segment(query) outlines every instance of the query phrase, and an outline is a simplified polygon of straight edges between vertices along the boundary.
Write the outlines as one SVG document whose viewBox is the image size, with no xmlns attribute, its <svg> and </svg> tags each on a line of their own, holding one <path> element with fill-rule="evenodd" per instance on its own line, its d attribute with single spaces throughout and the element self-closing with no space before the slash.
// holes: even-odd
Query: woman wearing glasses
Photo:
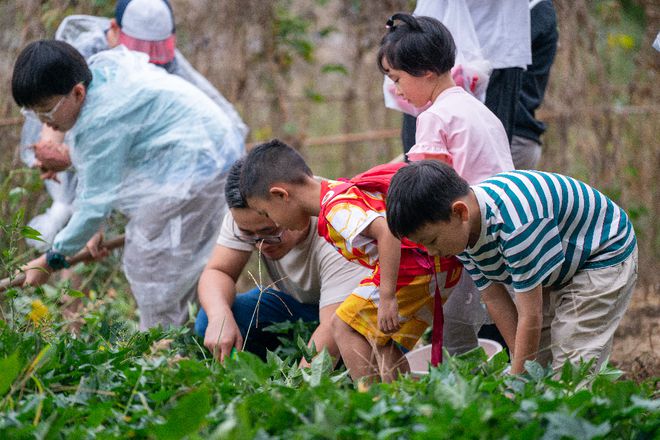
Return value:
<svg viewBox="0 0 660 440">
<path fill-rule="evenodd" d="M 272 323 L 302 319 L 306 321 L 320 321 L 309 342 L 314 344 L 319 352 L 325 347 L 336 360 L 338 350 L 331 333 L 330 320 L 335 310 L 350 292 L 353 286 L 366 275 L 365 269 L 344 259 L 316 233 L 316 218 L 312 219 L 307 229 L 300 231 L 281 230 L 268 218 L 249 208 L 240 195 L 239 182 L 243 159 L 234 163 L 227 177 L 225 195 L 230 212 L 226 215 L 212 255 L 200 278 L 198 289 L 199 299 L 203 308 L 198 315 L 195 327 L 196 332 L 205 339 L 204 344 L 222 361 L 233 349 L 250 351 L 264 358 L 267 350 L 274 350 L 279 343 L 275 334 L 261 331 Z M 259 252 L 265 269 L 273 284 L 257 279 L 258 285 L 250 291 L 236 295 L 236 281 L 254 251 Z M 253 274 L 256 279 L 260 274 Z"/>
</svg>

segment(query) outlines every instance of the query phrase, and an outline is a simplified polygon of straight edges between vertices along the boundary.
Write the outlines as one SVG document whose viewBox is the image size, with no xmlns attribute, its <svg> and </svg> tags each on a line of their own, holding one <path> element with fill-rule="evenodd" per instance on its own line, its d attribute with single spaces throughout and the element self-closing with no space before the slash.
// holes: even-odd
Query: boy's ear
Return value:
<svg viewBox="0 0 660 440">
<path fill-rule="evenodd" d="M 452 203 L 452 214 L 459 217 L 461 221 L 469 221 L 469 209 L 466 203 L 462 200 L 458 200 Z"/>
<path fill-rule="evenodd" d="M 86 87 L 81 83 L 75 85 L 72 91 L 76 103 L 80 104 L 84 101 L 86 94 Z"/>
<path fill-rule="evenodd" d="M 288 201 L 290 195 L 286 189 L 280 186 L 274 186 L 270 188 L 269 192 L 271 196 L 277 199 L 280 199 L 284 201 Z"/>
</svg>

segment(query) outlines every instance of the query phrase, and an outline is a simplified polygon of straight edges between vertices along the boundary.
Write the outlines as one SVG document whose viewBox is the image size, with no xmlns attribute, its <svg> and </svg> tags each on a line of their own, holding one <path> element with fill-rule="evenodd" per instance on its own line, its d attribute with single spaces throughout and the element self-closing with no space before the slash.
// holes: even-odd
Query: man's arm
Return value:
<svg viewBox="0 0 660 440">
<path fill-rule="evenodd" d="M 398 330 L 400 326 L 398 315 L 398 306 L 396 298 L 396 290 L 401 252 L 401 242 L 393 236 L 388 227 L 385 218 L 378 216 L 363 232 L 363 234 L 376 240 L 379 254 L 380 276 L 380 300 L 378 308 L 378 321 L 380 330 L 385 333 L 392 333 Z"/>
<path fill-rule="evenodd" d="M 236 294 L 236 281 L 250 258 L 251 252 L 231 249 L 221 245 L 216 245 L 210 259 L 200 277 L 198 288 L 199 300 L 208 317 L 208 326 L 206 330 L 204 344 L 211 351 L 222 361 L 230 354 L 232 348 L 242 349 L 243 339 L 231 310 Z"/>
</svg>

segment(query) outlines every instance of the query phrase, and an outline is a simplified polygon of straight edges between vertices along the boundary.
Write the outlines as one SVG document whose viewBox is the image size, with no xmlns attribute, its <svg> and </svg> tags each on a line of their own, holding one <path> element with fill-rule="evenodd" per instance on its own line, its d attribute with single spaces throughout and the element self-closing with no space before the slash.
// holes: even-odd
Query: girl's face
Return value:
<svg viewBox="0 0 660 440">
<path fill-rule="evenodd" d="M 429 72 L 420 77 L 414 76 L 402 70 L 395 69 L 390 66 L 386 58 L 383 58 L 382 63 L 387 75 L 394 83 L 396 87 L 396 93 L 415 107 L 421 108 L 426 106 L 429 102 L 433 100 L 433 95 L 435 84 L 432 80 L 433 73 Z"/>
</svg>

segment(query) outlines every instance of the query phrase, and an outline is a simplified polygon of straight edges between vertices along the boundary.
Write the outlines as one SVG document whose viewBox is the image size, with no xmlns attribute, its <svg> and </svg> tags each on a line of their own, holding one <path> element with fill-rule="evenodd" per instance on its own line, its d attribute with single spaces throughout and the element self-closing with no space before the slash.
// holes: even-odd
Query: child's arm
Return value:
<svg viewBox="0 0 660 440">
<path fill-rule="evenodd" d="M 453 158 L 450 152 L 450 145 L 455 146 L 459 146 L 467 140 L 461 142 L 461 139 L 466 136 L 456 133 L 448 133 L 446 129 L 447 121 L 437 115 L 430 112 L 424 112 L 418 116 L 416 133 L 415 138 L 415 144 L 407 154 L 407 158 L 411 161 L 430 160 L 437 160 L 453 167 Z"/>
<path fill-rule="evenodd" d="M 543 320 L 542 306 L 543 300 L 541 284 L 532 289 L 532 290 L 516 294 L 516 307 L 518 315 L 514 353 L 512 361 L 511 373 L 515 374 L 524 372 L 524 361 L 535 359 L 539 350 L 541 332 Z"/>
<path fill-rule="evenodd" d="M 385 333 L 393 333 L 399 329 L 398 306 L 396 298 L 396 288 L 399 268 L 401 249 L 401 242 L 393 236 L 388 227 L 385 218 L 378 216 L 363 232 L 363 234 L 376 240 L 379 254 L 380 276 L 380 302 L 378 308 L 378 321 L 380 330 Z"/>
<path fill-rule="evenodd" d="M 500 284 L 492 284 L 482 292 L 482 296 L 490 314 L 510 349 L 512 354 L 512 361 L 511 374 L 517 374 L 524 371 L 524 361 L 535 358 L 539 348 L 542 319 L 542 294 L 540 285 L 529 291 L 516 294 L 516 302 L 514 303 L 505 287 Z"/>
<path fill-rule="evenodd" d="M 453 162 L 452 158 L 449 154 L 441 153 L 430 153 L 408 153 L 407 156 L 409 160 L 414 162 L 424 160 L 436 160 L 447 164 L 453 167 Z"/>
<path fill-rule="evenodd" d="M 518 317 L 516 306 L 507 290 L 502 284 L 493 283 L 482 291 L 482 299 L 486 306 L 489 313 L 512 353 L 514 352 Z"/>
<path fill-rule="evenodd" d="M 46 261 L 46 254 L 44 254 L 26 264 L 21 270 L 25 272 L 26 277 L 23 286 L 39 286 L 45 284 L 48 280 L 52 271 Z"/>
<path fill-rule="evenodd" d="M 40 168 L 42 172 L 41 179 L 52 179 L 59 183 L 57 172 L 65 170 L 71 166 L 69 147 L 63 143 L 65 134 L 49 127 L 43 123 L 40 139 L 30 147 L 34 149 L 35 158 L 34 167 Z"/>
</svg>

